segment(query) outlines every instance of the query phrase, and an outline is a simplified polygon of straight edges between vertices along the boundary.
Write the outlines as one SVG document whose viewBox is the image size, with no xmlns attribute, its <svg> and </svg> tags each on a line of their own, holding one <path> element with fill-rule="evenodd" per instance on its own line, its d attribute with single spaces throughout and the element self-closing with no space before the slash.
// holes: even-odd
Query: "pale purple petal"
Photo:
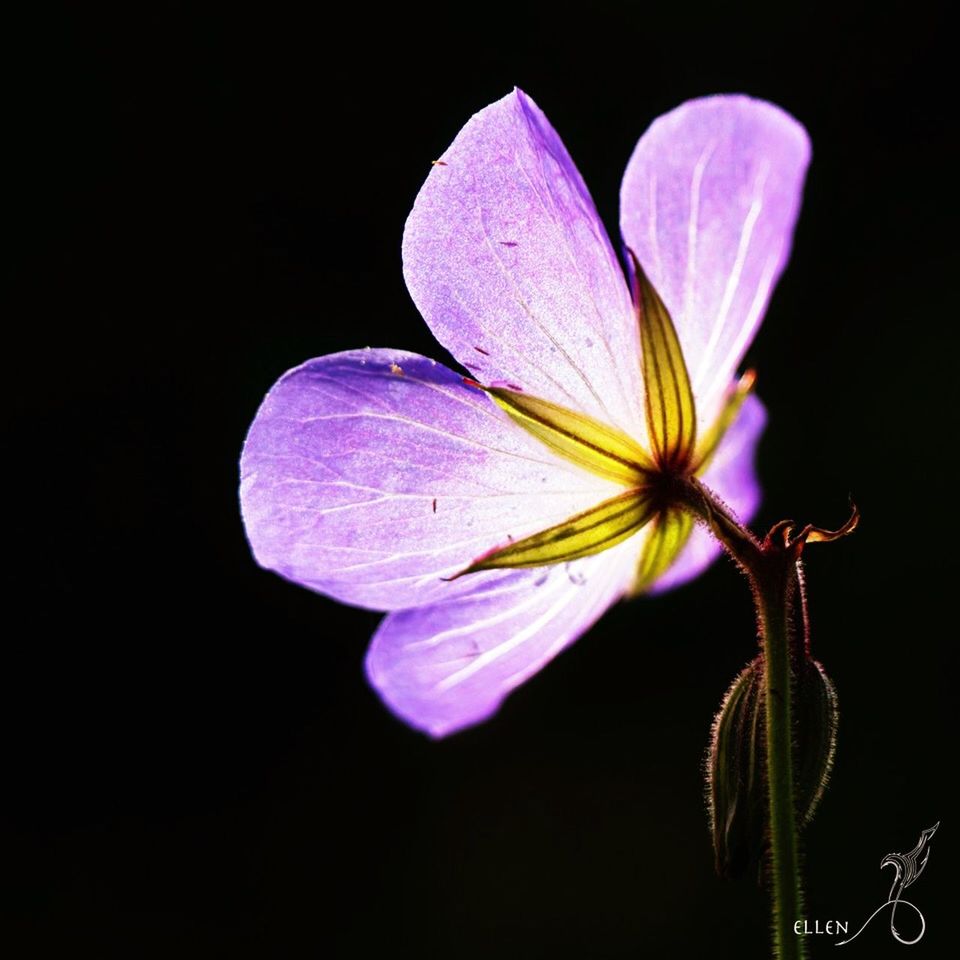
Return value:
<svg viewBox="0 0 960 960">
<path fill-rule="evenodd" d="M 403 243 L 404 274 L 410 294 L 438 340 L 482 382 L 514 384 L 533 394 L 593 416 L 644 440 L 637 324 L 623 274 L 589 194 L 561 140 L 533 101 L 517 90 L 474 115 L 433 168 L 417 198 L 406 225 Z"/>
<path fill-rule="evenodd" d="M 247 535 L 259 564 L 296 582 L 349 603 L 380 609 L 402 609 L 462 593 L 494 575 L 482 573 L 450 583 L 443 581 L 489 549 L 549 527 L 619 492 L 621 488 L 574 466 L 514 424 L 483 392 L 465 385 L 460 376 L 432 360 L 401 351 L 367 349 L 321 357 L 287 373 L 270 391 L 257 415 L 245 443 L 241 465 L 241 503 Z"/>
<path fill-rule="evenodd" d="M 368 677 L 390 709 L 407 723 L 438 738 L 489 718 L 510 691 L 530 677 L 585 631 L 624 593 L 635 575 L 641 540 L 635 537 L 603 553 L 574 562 L 532 570 L 498 572 L 493 580 L 477 585 L 471 594 L 418 609 L 395 612 L 386 617 L 374 637 L 366 659 Z"/>
<path fill-rule="evenodd" d="M 774 286 L 787 261 L 810 153 L 809 137 L 799 123 L 773 104 L 738 95 L 710 97 L 691 101 L 657 119 L 639 141 L 627 168 L 621 189 L 621 227 L 625 243 L 632 248 L 673 316 L 692 381 L 702 429 L 712 424 L 724 394 L 761 321 Z"/>
<path fill-rule="evenodd" d="M 755 463 L 756 449 L 766 423 L 767 415 L 762 403 L 755 395 L 750 395 L 745 401 L 737 419 L 731 426 L 721 441 L 708 468 L 701 479 L 734 513 L 743 524 L 749 523 L 758 508 L 761 498 L 761 490 L 756 476 Z M 721 553 L 720 545 L 702 526 L 696 525 L 689 541 L 674 563 L 648 592 L 659 593 L 687 582 L 702 573 Z"/>
</svg>

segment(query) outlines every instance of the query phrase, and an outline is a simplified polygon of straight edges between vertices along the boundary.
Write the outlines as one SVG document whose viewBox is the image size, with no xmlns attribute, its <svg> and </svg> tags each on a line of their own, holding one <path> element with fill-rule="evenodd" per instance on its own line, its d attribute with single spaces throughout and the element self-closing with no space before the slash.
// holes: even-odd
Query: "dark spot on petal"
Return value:
<svg viewBox="0 0 960 960">
<path fill-rule="evenodd" d="M 518 245 L 517 242 L 511 241 L 499 241 L 500 244 L 507 247 L 515 247 Z"/>
<path fill-rule="evenodd" d="M 432 512 L 436 514 L 437 508 L 437 500 L 435 497 L 432 501 Z"/>
<path fill-rule="evenodd" d="M 490 355 L 488 351 L 479 346 L 474 345 L 474 348 L 476 351 L 486 356 Z"/>
</svg>

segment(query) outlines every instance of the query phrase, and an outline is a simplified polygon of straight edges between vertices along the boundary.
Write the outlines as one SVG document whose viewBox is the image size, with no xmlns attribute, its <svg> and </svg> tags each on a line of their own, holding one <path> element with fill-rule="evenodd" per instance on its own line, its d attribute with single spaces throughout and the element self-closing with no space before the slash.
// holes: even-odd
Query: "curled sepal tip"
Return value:
<svg viewBox="0 0 960 960">
<path fill-rule="evenodd" d="M 808 524 L 799 529 L 795 521 L 789 520 L 780 521 L 771 528 L 766 537 L 766 542 L 783 548 L 799 556 L 806 544 L 831 542 L 848 536 L 857 529 L 860 519 L 859 507 L 851 499 L 850 504 L 851 513 L 846 522 L 834 531 Z"/>
</svg>

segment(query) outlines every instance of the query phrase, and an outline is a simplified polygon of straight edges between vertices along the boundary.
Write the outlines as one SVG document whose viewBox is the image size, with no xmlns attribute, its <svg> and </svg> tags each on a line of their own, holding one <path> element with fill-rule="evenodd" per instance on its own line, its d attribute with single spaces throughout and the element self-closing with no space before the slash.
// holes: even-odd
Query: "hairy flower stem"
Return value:
<svg viewBox="0 0 960 960">
<path fill-rule="evenodd" d="M 794 934 L 794 921 L 801 919 L 802 893 L 798 849 L 794 779 L 792 696 L 794 658 L 798 653 L 792 619 L 793 608 L 798 597 L 802 598 L 799 574 L 799 547 L 785 536 L 778 535 L 783 525 L 775 526 L 762 542 L 739 524 L 711 492 L 695 480 L 686 484 L 680 496 L 687 508 L 707 524 L 750 580 L 757 612 L 761 644 L 765 665 L 766 782 L 767 786 L 774 955 L 777 960 L 801 960 L 805 955 L 803 939 Z"/>
<path fill-rule="evenodd" d="M 766 765 L 768 793 L 773 907 L 774 955 L 782 960 L 793 960 L 804 955 L 803 940 L 794 933 L 794 922 L 801 918 L 802 895 L 796 824 L 792 724 L 792 684 L 790 646 L 790 608 L 792 590 L 786 581 L 795 580 L 787 570 L 778 571 L 772 564 L 754 591 L 757 606 L 765 664 Z"/>
</svg>

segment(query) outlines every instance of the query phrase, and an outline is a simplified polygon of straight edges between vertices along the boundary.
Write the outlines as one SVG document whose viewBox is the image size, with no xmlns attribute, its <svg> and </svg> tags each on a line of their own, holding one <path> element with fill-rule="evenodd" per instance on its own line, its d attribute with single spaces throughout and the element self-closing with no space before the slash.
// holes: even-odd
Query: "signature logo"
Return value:
<svg viewBox="0 0 960 960">
<path fill-rule="evenodd" d="M 924 935 L 926 926 L 924 917 L 919 908 L 908 900 L 903 899 L 903 891 L 917 880 L 923 871 L 929 859 L 930 853 L 929 843 L 939 826 L 939 821 L 931 827 L 923 831 L 915 848 L 908 853 L 890 853 L 882 859 L 880 867 L 893 866 L 895 873 L 892 885 L 886 902 L 876 909 L 853 936 L 836 944 L 838 946 L 850 943 L 863 932 L 873 919 L 885 909 L 890 906 L 890 930 L 893 937 L 901 944 L 910 945 L 918 943 Z M 895 924 L 898 908 L 905 907 L 915 912 L 920 924 L 919 932 L 912 940 L 902 937 Z"/>
</svg>

